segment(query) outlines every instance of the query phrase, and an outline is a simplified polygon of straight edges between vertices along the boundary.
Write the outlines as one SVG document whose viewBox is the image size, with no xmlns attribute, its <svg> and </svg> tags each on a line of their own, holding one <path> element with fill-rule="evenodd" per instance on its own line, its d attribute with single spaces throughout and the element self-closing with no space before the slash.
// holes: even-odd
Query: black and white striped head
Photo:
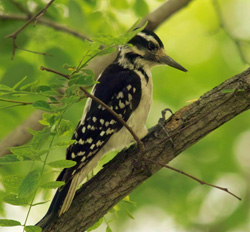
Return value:
<svg viewBox="0 0 250 232">
<path fill-rule="evenodd" d="M 186 72 L 187 70 L 167 55 L 164 49 L 164 45 L 160 39 L 154 32 L 144 29 L 144 30 L 140 32 L 133 38 L 128 43 L 133 45 L 132 47 L 126 46 L 121 48 L 120 52 L 125 59 L 124 60 L 128 60 L 132 63 L 138 66 L 145 66 L 151 68 L 152 66 L 159 65 L 168 65 L 178 69 Z"/>
</svg>

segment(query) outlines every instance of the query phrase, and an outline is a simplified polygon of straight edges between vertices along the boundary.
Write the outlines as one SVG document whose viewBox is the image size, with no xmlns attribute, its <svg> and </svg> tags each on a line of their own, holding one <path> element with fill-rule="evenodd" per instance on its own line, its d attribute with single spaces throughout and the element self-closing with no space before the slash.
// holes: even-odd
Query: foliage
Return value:
<svg viewBox="0 0 250 232">
<path fill-rule="evenodd" d="M 38 23 L 35 28 L 31 25 L 19 34 L 16 42 L 18 47 L 13 61 L 11 61 L 13 40 L 3 38 L 23 25 L 24 21 L 9 21 L 0 19 L 0 49 L 1 53 L 0 60 L 0 119 L 1 125 L 0 138 L 4 138 L 36 109 L 46 111 L 40 123 L 46 127 L 40 131 L 30 131 L 33 135 L 32 141 L 25 145 L 11 149 L 13 154 L 0 158 L 0 168 L 1 182 L 5 190 L 0 192 L 0 212 L 3 217 L 6 212 L 2 204 L 7 203 L 6 208 L 12 205 L 18 206 L 22 205 L 35 210 L 46 203 L 50 197 L 47 190 L 63 186 L 63 182 L 54 181 L 59 170 L 75 164 L 61 161 L 64 157 L 66 147 L 74 142 L 71 138 L 75 125 L 79 119 L 86 99 L 79 89 L 79 85 L 89 88 L 95 83 L 93 71 L 86 66 L 94 57 L 111 53 L 116 45 L 126 43 L 133 34 L 131 30 L 124 34 L 137 18 L 144 16 L 162 3 L 161 1 L 127 0 L 121 1 L 111 0 L 106 2 L 93 0 L 88 1 L 74 0 L 57 0 L 40 19 L 45 19 L 61 24 L 84 35 L 88 35 L 92 42 L 80 38 Z M 213 133 L 187 151 L 178 159 L 173 161 L 173 165 L 211 183 L 219 182 L 223 187 L 229 187 L 244 199 L 242 204 L 213 190 L 199 186 L 191 181 L 175 173 L 163 170 L 132 193 L 131 197 L 139 207 L 130 204 L 126 199 L 113 209 L 110 214 L 89 229 L 104 231 L 123 231 L 123 226 L 134 223 L 132 227 L 137 231 L 136 223 L 147 225 L 147 219 L 152 222 L 156 221 L 150 231 L 161 231 L 161 221 L 173 220 L 180 231 L 203 231 L 208 229 L 212 231 L 247 231 L 249 221 L 247 195 L 249 195 L 249 165 L 246 158 L 249 154 L 249 111 Z M 157 122 L 161 110 L 167 107 L 176 110 L 186 104 L 188 100 L 197 98 L 208 90 L 245 69 L 250 57 L 248 41 L 250 37 L 248 22 L 249 3 L 238 3 L 234 0 L 218 1 L 222 11 L 220 16 L 215 9 L 212 0 L 195 1 L 160 27 L 157 33 L 164 43 L 168 54 L 189 70 L 187 77 L 173 69 L 160 67 L 153 70 L 154 84 L 154 103 L 148 123 L 150 127 Z M 3 0 L 0 4 L 0 13 L 17 14 L 26 14 L 22 8 L 33 13 L 44 7 L 44 1 L 15 1 Z M 23 226 L 25 231 L 40 231 L 38 227 L 19 222 L 22 218 L 16 220 L 0 219 L 0 226 Z M 69 80 L 51 73 L 41 72 L 40 66 L 45 66 L 71 76 Z M 20 48 L 47 54 L 41 55 L 24 51 Z M 111 157 L 106 156 L 98 168 Z M 169 231 L 172 222 L 167 221 Z M 42 194 L 42 199 L 33 198 Z M 134 217 L 133 222 L 126 222 Z M 15 2 L 21 4 L 21 9 Z M 64 89 L 62 94 L 58 89 Z M 139 218 L 144 218 L 143 224 Z M 227 32 L 232 32 L 229 37 Z M 155 208 L 161 209 L 155 212 Z"/>
</svg>

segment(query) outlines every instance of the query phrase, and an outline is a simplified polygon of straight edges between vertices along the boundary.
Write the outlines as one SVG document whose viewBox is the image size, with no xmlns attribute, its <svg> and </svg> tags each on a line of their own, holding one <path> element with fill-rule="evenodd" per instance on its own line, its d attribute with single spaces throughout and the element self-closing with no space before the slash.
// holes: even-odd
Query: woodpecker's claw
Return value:
<svg viewBox="0 0 250 232">
<path fill-rule="evenodd" d="M 171 113 L 171 116 L 167 119 L 169 119 L 174 115 L 171 109 L 167 108 L 161 111 L 162 116 L 159 120 L 157 125 L 149 129 L 149 133 L 154 133 L 154 136 L 157 137 L 158 137 L 157 133 L 156 132 L 160 129 L 162 129 L 166 135 L 166 136 L 170 137 L 169 141 L 171 142 L 173 148 L 174 146 L 174 145 L 173 141 L 165 127 L 166 119 L 166 113 L 169 112 Z"/>
</svg>

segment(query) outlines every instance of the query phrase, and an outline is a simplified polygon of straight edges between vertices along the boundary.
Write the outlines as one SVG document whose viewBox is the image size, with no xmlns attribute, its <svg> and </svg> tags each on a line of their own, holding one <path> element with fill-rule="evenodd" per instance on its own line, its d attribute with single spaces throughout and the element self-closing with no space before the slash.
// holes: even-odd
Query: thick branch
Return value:
<svg viewBox="0 0 250 232">
<path fill-rule="evenodd" d="M 27 122 L 29 127 L 25 124 L 22 124 L 10 134 L 16 134 L 17 130 L 18 132 L 20 127 L 26 132 L 23 134 L 17 134 L 21 135 L 14 138 L 9 136 L 3 139 L 0 144 L 0 157 L 4 155 L 9 153 L 8 148 L 18 145 L 22 145 L 28 142 L 32 138 L 29 133 L 27 128 L 32 128 L 34 121 L 28 119 Z M 161 15 L 166 13 L 166 17 L 162 17 L 158 18 L 158 20 L 154 20 L 154 24 L 156 28 L 156 21 L 157 21 L 158 25 L 157 26 L 164 22 L 167 18 L 172 16 L 176 12 L 186 6 L 188 2 L 190 2 L 193 0 L 170 0 L 163 4 L 156 10 L 149 14 L 146 18 L 156 18 L 157 15 L 158 14 Z M 106 67 L 114 60 L 115 54 L 111 55 L 99 57 L 95 58 L 93 62 L 91 62 L 88 68 L 93 70 L 97 77 L 104 69 Z M 58 27 L 54 29 L 62 30 L 63 32 L 72 34 L 80 38 L 85 39 L 86 37 L 72 30 L 63 26 L 58 24 L 54 23 L 54 27 L 56 24 Z M 6 15 L 0 15 L 0 19 L 11 19 Z M 30 116 L 30 119 L 36 118 L 37 112 L 33 112 L 35 113 Z M 20 16 L 15 16 L 15 20 L 25 20 Z M 39 18 L 38 22 L 46 24 L 44 21 L 44 18 Z M 46 25 L 53 27 L 51 22 Z M 166 6 L 168 10 L 166 11 Z M 156 16 L 151 16 L 151 14 Z M 40 117 L 38 120 L 42 119 Z M 160 19 L 164 21 L 160 21 Z M 38 122 L 34 123 L 37 124 Z M 157 14 L 155 12 L 158 12 Z"/>
<path fill-rule="evenodd" d="M 126 150 L 121 152 L 111 161 L 94 177 L 82 186 L 78 192 L 68 212 L 67 212 L 59 218 L 54 220 L 44 231 L 47 232 L 52 231 L 56 232 L 77 231 L 84 231 L 110 210 L 116 204 L 152 175 L 162 168 L 158 165 L 148 163 L 140 169 L 136 168 L 135 159 L 140 155 L 142 159 L 144 158 L 156 161 L 160 163 L 167 163 L 173 159 L 182 152 L 211 132 L 244 111 L 250 109 L 250 68 L 242 73 L 233 77 L 222 84 L 203 95 L 200 99 L 176 112 L 174 116 L 167 122 L 166 127 L 170 134 L 175 146 L 173 147 L 165 133 L 162 129 L 158 129 L 159 136 L 155 137 L 154 133 L 149 134 L 143 141 L 147 152 L 141 153 L 133 146 Z M 233 90 L 229 93 L 222 92 L 223 90 Z"/>
</svg>

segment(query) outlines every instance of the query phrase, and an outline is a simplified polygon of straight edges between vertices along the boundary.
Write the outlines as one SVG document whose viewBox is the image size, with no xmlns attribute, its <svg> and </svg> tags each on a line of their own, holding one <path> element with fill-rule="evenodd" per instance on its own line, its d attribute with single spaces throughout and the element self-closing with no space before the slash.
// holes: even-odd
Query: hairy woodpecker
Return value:
<svg viewBox="0 0 250 232">
<path fill-rule="evenodd" d="M 168 65 L 186 72 L 187 70 L 167 55 L 162 42 L 154 32 L 147 30 L 143 30 L 128 42 L 133 46 L 124 45 L 119 48 L 119 52 L 115 61 L 104 70 L 98 79 L 98 83 L 93 87 L 92 94 L 104 102 L 123 119 L 133 130 L 139 138 L 143 138 L 148 132 L 145 125 L 152 102 L 152 78 L 150 69 L 156 65 Z M 109 112 L 101 105 L 89 98 L 87 101 L 82 117 L 76 128 L 73 138 L 76 142 L 69 146 L 66 155 L 66 159 L 78 162 L 74 167 L 64 169 L 57 178 L 58 181 L 63 181 L 67 184 L 57 190 L 49 209 L 47 213 L 44 217 L 37 225 L 45 228 L 52 218 L 61 215 L 69 209 L 75 194 L 77 187 L 97 164 L 103 155 L 112 150 L 117 150 L 123 148 L 133 142 L 133 138 L 128 130 Z"/>
</svg>

